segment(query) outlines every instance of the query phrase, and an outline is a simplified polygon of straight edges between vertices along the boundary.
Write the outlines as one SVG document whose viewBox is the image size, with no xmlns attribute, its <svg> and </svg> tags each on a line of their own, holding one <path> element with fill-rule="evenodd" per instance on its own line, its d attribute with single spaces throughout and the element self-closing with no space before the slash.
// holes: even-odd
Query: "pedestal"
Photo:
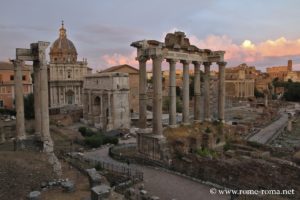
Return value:
<svg viewBox="0 0 300 200">
<path fill-rule="evenodd" d="M 166 146 L 166 139 L 164 136 L 160 135 L 152 134 L 152 130 L 150 129 L 140 129 L 137 133 L 137 144 L 138 153 L 148 159 L 160 161 L 163 161 L 166 155 L 164 155 L 165 150 Z"/>
</svg>

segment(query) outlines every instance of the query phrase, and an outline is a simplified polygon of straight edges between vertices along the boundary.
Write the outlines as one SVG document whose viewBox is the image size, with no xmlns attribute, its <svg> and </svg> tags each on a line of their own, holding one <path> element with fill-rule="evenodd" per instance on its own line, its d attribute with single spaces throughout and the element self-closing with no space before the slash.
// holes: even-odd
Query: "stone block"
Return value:
<svg viewBox="0 0 300 200">
<path fill-rule="evenodd" d="M 99 174 L 95 168 L 91 168 L 93 169 L 87 169 L 86 172 L 87 172 L 91 188 L 92 187 L 97 186 L 97 185 L 101 185 L 102 179 L 101 175 Z"/>
<path fill-rule="evenodd" d="M 40 198 L 41 193 L 38 191 L 33 191 L 29 193 L 27 197 L 28 200 L 39 200 Z"/>
<path fill-rule="evenodd" d="M 110 187 L 107 185 L 104 184 L 96 186 L 91 189 L 91 200 L 102 200 L 109 197 L 111 191 L 111 187 Z"/>
<path fill-rule="evenodd" d="M 73 182 L 71 181 L 65 181 L 64 183 L 63 181 L 61 185 L 64 190 L 64 191 L 68 192 L 72 192 L 75 191 L 75 186 Z"/>
</svg>

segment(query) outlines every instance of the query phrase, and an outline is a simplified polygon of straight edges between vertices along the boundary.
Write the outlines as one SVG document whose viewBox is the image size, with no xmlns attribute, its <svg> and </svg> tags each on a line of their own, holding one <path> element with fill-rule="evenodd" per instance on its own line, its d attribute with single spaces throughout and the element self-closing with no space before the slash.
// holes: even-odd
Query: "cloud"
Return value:
<svg viewBox="0 0 300 200">
<path fill-rule="evenodd" d="M 239 44 L 234 42 L 232 38 L 226 35 L 209 35 L 203 39 L 200 39 L 194 35 L 187 36 L 190 38 L 190 43 L 197 46 L 202 49 L 222 50 L 226 50 L 225 59 L 228 63 L 228 66 L 233 66 L 237 65 L 241 63 L 246 63 L 257 66 L 258 68 L 265 67 L 272 65 L 278 65 L 285 64 L 288 59 L 296 59 L 294 63 L 295 67 L 299 65 L 297 57 L 300 55 L 300 39 L 292 40 L 286 39 L 284 36 L 274 40 L 266 40 L 261 42 L 255 43 L 248 39 L 246 39 Z M 101 56 L 100 62 L 104 64 L 102 65 L 108 67 L 113 65 L 128 64 L 137 67 L 139 63 L 135 60 L 136 52 L 135 50 L 128 53 L 125 52 L 121 53 L 108 53 Z M 172 29 L 177 31 L 177 28 Z"/>
<path fill-rule="evenodd" d="M 293 40 L 289 40 L 284 37 L 279 38 L 274 40 L 268 40 L 260 42 L 255 44 L 249 39 L 244 40 L 241 44 L 237 44 L 233 42 L 233 41 L 230 37 L 225 35 L 221 36 L 214 35 L 210 35 L 205 38 L 201 40 L 194 36 L 190 36 L 190 40 L 192 44 L 194 44 L 200 48 L 208 48 L 214 50 L 226 50 L 225 59 L 230 62 L 239 63 L 245 62 L 254 63 L 267 59 L 269 57 L 282 57 L 295 56 L 300 55 L 300 39 Z"/>
<path fill-rule="evenodd" d="M 101 57 L 102 62 L 103 60 L 104 65 L 108 67 L 110 66 L 126 64 L 134 66 L 137 66 L 138 62 L 135 60 L 136 54 L 136 50 L 135 50 L 131 53 L 126 55 L 117 53 L 111 54 L 106 54 L 102 56 Z"/>
</svg>

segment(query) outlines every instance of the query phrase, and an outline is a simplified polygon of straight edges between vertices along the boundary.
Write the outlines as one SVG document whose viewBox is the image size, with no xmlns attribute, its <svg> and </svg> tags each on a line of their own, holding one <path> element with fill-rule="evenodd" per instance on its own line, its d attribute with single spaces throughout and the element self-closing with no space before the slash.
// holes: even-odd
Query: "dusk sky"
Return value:
<svg viewBox="0 0 300 200">
<path fill-rule="evenodd" d="M 64 20 L 68 38 L 73 41 L 77 49 L 79 61 L 84 57 L 88 59 L 89 66 L 96 70 L 119 64 L 129 64 L 137 67 L 137 63 L 134 59 L 136 52 L 134 48 L 130 47 L 131 42 L 144 39 L 153 39 L 162 41 L 166 33 L 177 30 L 185 32 L 190 39 L 191 43 L 201 48 L 208 48 L 214 50 L 226 50 L 225 58 L 229 67 L 244 63 L 255 66 L 259 69 L 263 69 L 268 66 L 281 65 L 286 65 L 288 59 L 293 59 L 295 70 L 300 70 L 300 1 L 294 0 L 205 0 L 187 0 L 183 1 L 173 0 L 90 0 L 86 1 L 80 0 L 0 0 L 0 60 L 7 60 L 14 57 L 16 47 L 29 48 L 30 43 L 41 40 L 52 42 L 58 38 L 58 31 L 61 25 L 61 20 Z"/>
</svg>

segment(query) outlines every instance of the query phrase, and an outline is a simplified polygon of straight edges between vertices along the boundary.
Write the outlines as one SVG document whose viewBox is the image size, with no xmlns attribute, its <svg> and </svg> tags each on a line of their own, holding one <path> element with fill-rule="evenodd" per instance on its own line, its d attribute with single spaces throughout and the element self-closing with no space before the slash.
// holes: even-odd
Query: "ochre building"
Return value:
<svg viewBox="0 0 300 200">
<path fill-rule="evenodd" d="M 12 63 L 6 62 L 0 62 L 0 108 L 13 109 L 14 109 L 15 90 L 14 89 L 14 67 Z M 31 74 L 32 73 L 31 66 L 25 65 L 22 69 L 22 79 L 24 96 L 25 96 L 33 92 L 33 88 Z"/>
</svg>

